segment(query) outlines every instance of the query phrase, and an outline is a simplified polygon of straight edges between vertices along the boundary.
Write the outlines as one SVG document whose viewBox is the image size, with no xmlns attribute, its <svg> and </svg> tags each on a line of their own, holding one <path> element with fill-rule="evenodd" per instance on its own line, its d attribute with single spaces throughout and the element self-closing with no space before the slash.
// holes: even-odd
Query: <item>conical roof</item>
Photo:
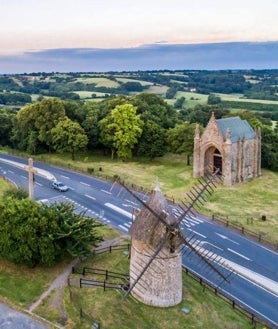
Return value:
<svg viewBox="0 0 278 329">
<path fill-rule="evenodd" d="M 155 188 L 152 192 L 146 204 L 149 208 L 153 210 L 154 214 L 149 210 L 145 207 L 138 213 L 133 223 L 130 228 L 129 232 L 132 238 L 140 241 L 144 243 L 152 245 L 153 247 L 157 247 L 158 245 L 164 237 L 167 231 L 167 226 L 161 221 L 156 217 L 158 216 L 170 225 L 174 224 L 176 220 L 175 217 L 167 212 L 168 204 L 157 183 Z"/>
</svg>

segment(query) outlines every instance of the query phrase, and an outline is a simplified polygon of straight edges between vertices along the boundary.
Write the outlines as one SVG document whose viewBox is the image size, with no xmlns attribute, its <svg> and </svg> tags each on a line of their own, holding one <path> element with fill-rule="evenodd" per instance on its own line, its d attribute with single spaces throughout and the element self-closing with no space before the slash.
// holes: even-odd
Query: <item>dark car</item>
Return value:
<svg viewBox="0 0 278 329">
<path fill-rule="evenodd" d="M 62 183 L 63 182 L 54 181 L 52 184 L 52 188 L 53 188 L 61 192 L 65 192 L 68 191 L 69 187 Z"/>
</svg>

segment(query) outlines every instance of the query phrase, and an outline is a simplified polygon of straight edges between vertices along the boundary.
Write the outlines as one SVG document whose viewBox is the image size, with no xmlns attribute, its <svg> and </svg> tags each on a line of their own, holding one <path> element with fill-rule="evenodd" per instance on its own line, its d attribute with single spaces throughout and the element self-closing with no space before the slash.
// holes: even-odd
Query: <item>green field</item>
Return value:
<svg viewBox="0 0 278 329">
<path fill-rule="evenodd" d="M 150 86 L 146 92 L 151 93 L 153 93 L 162 97 L 165 97 L 165 95 L 168 89 L 168 87 L 163 85 L 153 85 L 151 86 Z"/>
<path fill-rule="evenodd" d="M 119 87 L 119 83 L 113 80 L 107 79 L 109 78 L 101 77 L 91 77 L 89 78 L 85 77 L 81 77 L 83 78 L 78 78 L 77 77 L 76 82 L 81 82 L 89 84 L 93 84 L 92 83 L 96 84 L 96 87 L 102 87 L 115 88 Z"/>
<path fill-rule="evenodd" d="M 146 81 L 142 80 L 138 80 L 129 78 L 124 78 L 116 77 L 116 80 L 122 83 L 131 82 L 135 82 L 139 83 L 143 86 L 149 86 L 153 85 L 153 83 Z"/>
<path fill-rule="evenodd" d="M 278 105 L 278 101 L 266 100 L 256 99 L 244 98 L 242 94 L 221 94 L 216 93 L 215 95 L 221 97 L 222 100 L 225 101 L 230 101 L 245 102 L 254 103 L 267 104 L 271 104 Z"/>
</svg>

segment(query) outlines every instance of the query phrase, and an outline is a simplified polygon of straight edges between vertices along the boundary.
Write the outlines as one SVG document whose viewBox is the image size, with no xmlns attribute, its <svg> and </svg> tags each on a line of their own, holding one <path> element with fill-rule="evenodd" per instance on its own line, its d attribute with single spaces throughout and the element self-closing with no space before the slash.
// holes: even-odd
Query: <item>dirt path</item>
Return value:
<svg viewBox="0 0 278 329">
<path fill-rule="evenodd" d="M 63 289 L 67 284 L 68 277 L 72 271 L 72 267 L 76 266 L 80 261 L 79 259 L 75 259 L 69 264 L 64 268 L 63 272 L 58 275 L 52 282 L 47 290 L 43 292 L 43 294 L 33 303 L 29 307 L 27 311 L 32 312 L 39 306 L 42 301 L 54 291 L 56 291 L 56 293 L 51 300 L 51 304 L 55 304 L 53 306 L 61 311 L 62 317 L 62 322 L 66 321 L 67 316 L 64 308 L 63 301 Z M 113 239 L 103 241 L 98 248 L 103 248 L 107 247 L 121 243 L 122 237 L 118 237 Z"/>
</svg>

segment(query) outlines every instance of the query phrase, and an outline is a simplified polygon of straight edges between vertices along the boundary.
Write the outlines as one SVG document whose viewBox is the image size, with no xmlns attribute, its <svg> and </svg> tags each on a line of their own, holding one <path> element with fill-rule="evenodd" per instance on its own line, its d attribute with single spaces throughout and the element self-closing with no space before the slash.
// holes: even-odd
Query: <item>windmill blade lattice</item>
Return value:
<svg viewBox="0 0 278 329">
<path fill-rule="evenodd" d="M 202 247 L 196 238 L 193 234 L 185 235 L 182 229 L 185 219 L 194 217 L 194 207 L 199 207 L 203 205 L 206 200 L 213 192 L 216 187 L 215 183 L 219 178 L 217 170 L 205 179 L 200 179 L 198 186 L 193 187 L 191 191 L 186 194 L 186 199 L 180 207 L 177 218 L 166 212 L 161 212 L 161 209 L 156 209 L 146 201 L 142 200 L 137 194 L 130 189 L 122 182 L 118 182 L 133 198 L 133 199 L 143 207 L 141 211 L 145 211 L 145 214 L 151 214 L 156 222 L 155 224 L 161 232 L 159 241 L 153 242 L 147 253 L 147 261 L 142 262 L 139 260 L 134 264 L 130 271 L 131 282 L 129 288 L 125 294 L 125 298 L 136 286 L 137 294 L 145 295 L 143 291 L 149 284 L 145 277 L 146 272 L 150 272 L 150 267 L 157 266 L 157 259 L 166 254 L 165 250 L 169 249 L 171 253 L 180 253 L 183 247 L 183 253 L 191 252 L 198 256 L 202 265 L 206 266 L 211 272 L 215 273 L 224 281 L 228 281 L 228 276 L 221 270 L 224 266 L 221 262 L 221 258 L 216 256 L 213 252 Z M 143 235 L 137 232 L 137 241 Z M 136 225 L 137 219 L 135 219 L 135 227 Z M 146 244 L 143 236 L 144 245 Z M 145 225 L 149 222 L 145 221 Z"/>
</svg>

